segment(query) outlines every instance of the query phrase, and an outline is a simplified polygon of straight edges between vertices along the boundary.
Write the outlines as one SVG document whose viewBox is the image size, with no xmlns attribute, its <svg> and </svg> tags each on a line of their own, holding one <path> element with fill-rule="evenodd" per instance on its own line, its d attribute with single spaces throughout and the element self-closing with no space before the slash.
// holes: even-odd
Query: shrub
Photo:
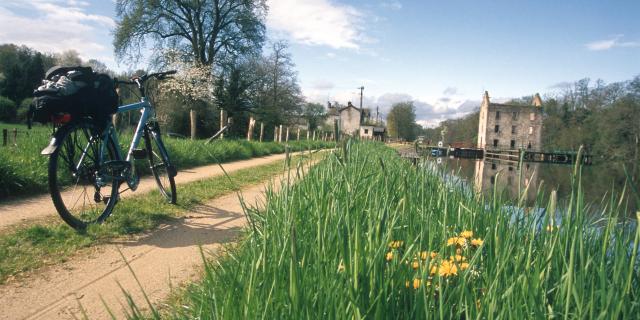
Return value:
<svg viewBox="0 0 640 320">
<path fill-rule="evenodd" d="M 0 121 L 4 121 L 7 122 L 12 121 L 15 119 L 16 115 L 16 106 L 15 102 L 6 97 L 0 96 Z"/>
<path fill-rule="evenodd" d="M 27 114 L 31 105 L 33 98 L 26 98 L 24 99 L 23 99 L 18 108 L 16 114 L 16 121 L 21 122 L 26 122 L 27 120 Z"/>
</svg>

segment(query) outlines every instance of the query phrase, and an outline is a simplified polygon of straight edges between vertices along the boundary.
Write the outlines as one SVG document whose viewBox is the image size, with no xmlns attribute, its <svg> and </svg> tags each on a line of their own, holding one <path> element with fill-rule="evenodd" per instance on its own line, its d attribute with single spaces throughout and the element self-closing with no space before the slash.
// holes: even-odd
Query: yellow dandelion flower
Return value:
<svg viewBox="0 0 640 320">
<path fill-rule="evenodd" d="M 424 261 L 425 259 L 426 261 L 429 253 L 426 251 L 421 251 L 420 254 L 420 259 Z"/>
<path fill-rule="evenodd" d="M 393 241 L 392 240 L 389 244 L 389 247 L 392 249 L 397 249 L 403 245 L 403 241 L 397 240 Z"/>
<path fill-rule="evenodd" d="M 462 249 L 461 248 L 457 248 L 456 250 L 456 254 L 459 255 L 463 254 L 462 253 Z"/>
<path fill-rule="evenodd" d="M 386 253 L 386 261 L 391 261 L 393 258 L 393 252 L 390 251 Z"/>
<path fill-rule="evenodd" d="M 554 232 L 553 231 L 558 229 L 558 227 L 551 224 L 546 227 L 546 231 L 550 232 Z"/>
<path fill-rule="evenodd" d="M 462 237 L 452 237 L 447 240 L 447 246 L 450 246 L 455 245 L 460 247 L 464 247 L 467 245 L 467 241 L 466 238 Z"/>
<path fill-rule="evenodd" d="M 412 269 L 414 269 L 415 270 L 419 268 L 419 264 L 418 260 L 413 260 L 412 265 Z"/>
<path fill-rule="evenodd" d="M 478 247 L 479 246 L 483 245 L 483 240 L 479 238 L 475 238 L 477 239 L 472 239 L 471 241 L 471 245 Z"/>
<path fill-rule="evenodd" d="M 465 262 L 462 262 L 460 265 L 460 269 L 461 271 L 465 270 L 469 268 L 469 263 Z"/>
<path fill-rule="evenodd" d="M 411 284 L 411 282 L 410 281 L 406 281 L 405 284 L 406 288 L 409 288 Z"/>
<path fill-rule="evenodd" d="M 473 237 L 473 231 L 469 230 L 465 230 L 460 233 L 460 237 L 466 238 L 468 239 Z"/>
<path fill-rule="evenodd" d="M 438 266 L 435 264 L 431 264 L 430 269 L 430 274 L 433 275 L 437 273 L 438 271 Z"/>
<path fill-rule="evenodd" d="M 447 260 L 443 260 L 445 261 L 442 261 L 438 269 L 438 274 L 445 277 L 453 275 L 457 275 L 457 266 L 453 263 Z"/>
<path fill-rule="evenodd" d="M 413 281 L 413 287 L 414 289 L 418 289 L 420 287 L 421 283 L 421 279 L 417 278 L 416 277 Z"/>
<path fill-rule="evenodd" d="M 459 262 L 466 261 L 466 257 L 465 257 L 461 255 L 456 255 L 454 256 L 450 256 L 450 260 L 454 262 Z"/>
<path fill-rule="evenodd" d="M 433 250 L 430 254 L 431 259 L 435 259 L 438 255 L 438 253 L 434 251 Z"/>
</svg>

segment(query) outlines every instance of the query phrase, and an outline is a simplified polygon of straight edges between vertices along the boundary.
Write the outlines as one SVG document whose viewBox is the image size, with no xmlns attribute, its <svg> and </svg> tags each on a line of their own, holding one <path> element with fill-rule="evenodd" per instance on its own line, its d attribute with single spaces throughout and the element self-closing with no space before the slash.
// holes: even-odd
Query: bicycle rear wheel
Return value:
<svg viewBox="0 0 640 320">
<path fill-rule="evenodd" d="M 145 131 L 144 137 L 149 164 L 150 168 L 159 188 L 160 192 L 169 203 L 174 204 L 177 202 L 176 187 L 174 178 L 177 173 L 175 167 L 171 165 L 168 154 L 161 139 L 160 132 L 150 124 Z"/>
<path fill-rule="evenodd" d="M 61 218 L 74 229 L 81 230 L 85 229 L 89 224 L 102 222 L 111 214 L 118 197 L 119 181 L 108 175 L 101 169 L 106 161 L 118 160 L 114 142 L 109 137 L 104 149 L 102 144 L 101 133 L 91 122 L 83 121 L 76 123 L 71 123 L 59 129 L 63 129 L 58 148 L 50 155 L 49 164 L 49 189 L 54 204 Z"/>
</svg>

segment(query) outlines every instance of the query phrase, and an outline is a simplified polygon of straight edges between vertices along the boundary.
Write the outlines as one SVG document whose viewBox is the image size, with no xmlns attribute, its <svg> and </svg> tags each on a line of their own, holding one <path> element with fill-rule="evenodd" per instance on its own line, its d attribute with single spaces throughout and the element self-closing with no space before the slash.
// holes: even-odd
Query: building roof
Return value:
<svg viewBox="0 0 640 320">
<path fill-rule="evenodd" d="M 531 105 L 524 105 L 508 104 L 496 103 L 490 102 L 488 91 L 485 91 L 484 95 L 483 96 L 483 103 L 487 103 L 487 105 L 492 106 L 514 107 L 528 107 L 532 106 L 537 107 L 541 107 L 542 105 L 542 100 L 539 94 L 537 92 L 533 97 L 531 103 Z"/>
</svg>

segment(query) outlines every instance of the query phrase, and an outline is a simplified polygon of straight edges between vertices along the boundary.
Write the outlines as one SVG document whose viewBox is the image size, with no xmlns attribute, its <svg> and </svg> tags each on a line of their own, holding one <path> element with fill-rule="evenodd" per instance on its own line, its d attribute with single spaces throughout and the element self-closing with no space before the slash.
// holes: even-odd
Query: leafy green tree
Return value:
<svg viewBox="0 0 640 320">
<path fill-rule="evenodd" d="M 24 98 L 31 97 L 34 89 L 40 84 L 44 76 L 45 70 L 53 64 L 53 57 L 44 55 L 25 46 L 19 46 L 12 44 L 0 45 L 0 95 L 7 97 L 14 101 L 22 101 Z"/>
<path fill-rule="evenodd" d="M 303 118 L 307 121 L 309 130 L 317 130 L 318 126 L 322 124 L 326 118 L 326 112 L 325 108 L 322 104 L 309 102 L 304 105 L 302 113 Z"/>
<path fill-rule="evenodd" d="M 395 103 L 387 116 L 387 126 L 390 137 L 399 138 L 409 141 L 415 140 L 416 136 L 416 129 L 417 125 L 416 122 L 415 107 L 411 101 L 407 102 Z"/>
<path fill-rule="evenodd" d="M 2 121 L 9 122 L 14 120 L 16 115 L 16 106 L 15 102 L 5 97 L 0 96 L 0 121 Z"/>
</svg>

